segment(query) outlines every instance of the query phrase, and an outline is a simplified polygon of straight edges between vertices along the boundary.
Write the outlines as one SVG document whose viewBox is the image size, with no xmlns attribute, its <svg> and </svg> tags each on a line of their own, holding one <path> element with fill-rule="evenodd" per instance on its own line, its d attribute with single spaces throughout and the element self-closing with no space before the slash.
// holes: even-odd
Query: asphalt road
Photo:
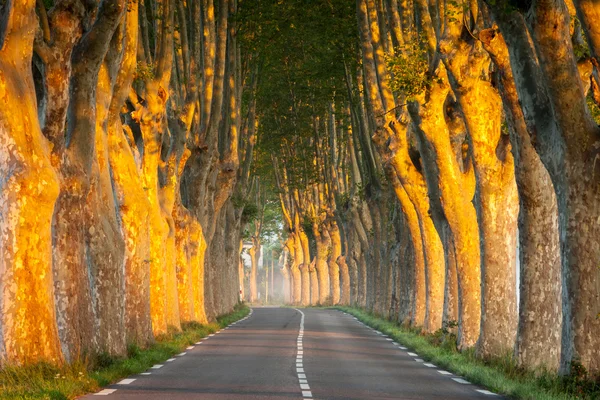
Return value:
<svg viewBox="0 0 600 400">
<path fill-rule="evenodd" d="M 363 325 L 351 316 L 334 310 L 277 308 L 255 308 L 249 317 L 207 338 L 160 366 L 155 366 L 143 374 L 132 376 L 84 398 L 93 399 L 100 395 L 126 400 L 191 399 L 231 400 L 250 399 L 330 399 L 334 400 L 393 399 L 487 399 L 500 397 L 421 360 L 418 356 L 377 332 Z"/>
</svg>

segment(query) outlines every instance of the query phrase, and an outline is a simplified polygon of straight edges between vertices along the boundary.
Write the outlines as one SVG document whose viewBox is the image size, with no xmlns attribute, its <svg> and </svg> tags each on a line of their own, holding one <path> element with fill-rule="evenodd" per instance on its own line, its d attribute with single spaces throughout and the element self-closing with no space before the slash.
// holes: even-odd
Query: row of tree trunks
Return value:
<svg viewBox="0 0 600 400">
<path fill-rule="evenodd" d="M 212 0 L 184 2 L 177 0 L 111 1 L 83 6 L 69 0 L 59 0 L 47 13 L 42 2 L 9 2 L 0 17 L 0 88 L 4 112 L 0 111 L 0 136 L 3 142 L 2 165 L 2 272 L 2 358 L 8 363 L 72 360 L 93 353 L 125 354 L 127 342 L 145 346 L 171 326 L 179 329 L 182 321 L 208 322 L 205 304 L 205 272 L 218 271 L 209 317 L 232 310 L 238 299 L 238 289 L 229 277 L 237 277 L 237 246 L 241 229 L 241 212 L 229 201 L 243 157 L 238 153 L 242 82 L 240 49 L 235 38 L 235 23 L 228 24 L 236 2 L 218 1 L 220 21 L 216 22 Z M 192 15 L 203 23 L 189 28 L 186 22 Z M 222 104 L 226 104 L 227 124 L 220 124 Z M 189 195 L 198 189 L 203 195 L 196 204 Z M 211 149 L 222 149 L 223 155 L 203 151 L 206 142 Z M 225 228 L 215 234 L 216 219 L 220 218 Z M 214 247 L 214 260 L 206 257 L 206 250 Z M 198 154 L 207 155 L 203 164 L 198 162 Z M 224 246 L 211 243 L 215 235 Z M 203 170 L 194 172 L 194 167 L 209 165 Z M 203 216 L 214 211 L 211 221 Z M 252 158 L 252 150 L 243 155 Z"/>
</svg>

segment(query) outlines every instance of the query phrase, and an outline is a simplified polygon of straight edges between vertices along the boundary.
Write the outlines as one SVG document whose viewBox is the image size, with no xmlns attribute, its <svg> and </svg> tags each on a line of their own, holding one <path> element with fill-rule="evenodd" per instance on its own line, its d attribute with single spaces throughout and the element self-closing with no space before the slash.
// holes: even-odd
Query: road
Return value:
<svg viewBox="0 0 600 400">
<path fill-rule="evenodd" d="M 487 399 L 500 397 L 421 360 L 413 353 L 381 334 L 365 326 L 351 316 L 335 310 L 279 308 L 255 308 L 250 316 L 207 338 L 160 366 L 155 366 L 143 374 L 132 376 L 95 394 L 84 397 L 91 400 L 101 395 L 114 399 L 133 400 L 186 399 L 237 400 L 319 399 L 343 400 L 384 399 Z"/>
</svg>

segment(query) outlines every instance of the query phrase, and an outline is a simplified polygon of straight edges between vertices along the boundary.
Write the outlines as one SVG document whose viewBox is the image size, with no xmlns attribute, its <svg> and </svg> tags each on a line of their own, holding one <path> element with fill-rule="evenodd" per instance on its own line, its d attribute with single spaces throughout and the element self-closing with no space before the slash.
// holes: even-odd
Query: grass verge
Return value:
<svg viewBox="0 0 600 400">
<path fill-rule="evenodd" d="M 246 316 L 250 310 L 246 305 L 239 305 L 230 313 L 218 318 L 216 322 L 205 325 L 194 323 L 183 323 L 181 331 L 172 330 L 167 334 L 156 338 L 156 342 L 147 348 L 142 349 L 134 345 L 129 345 L 127 357 L 115 358 L 102 353 L 91 360 L 89 359 L 59 366 L 43 363 L 20 367 L 6 367 L 0 370 L 0 399 L 49 399 L 56 400 L 71 399 L 84 394 L 97 391 L 102 387 L 115 382 L 122 378 L 145 371 L 154 364 L 163 362 L 172 356 L 181 352 L 186 347 L 232 323 Z"/>
<path fill-rule="evenodd" d="M 568 376 L 560 377 L 554 374 L 540 372 L 536 374 L 518 367 L 510 356 L 504 358 L 489 360 L 483 360 L 476 357 L 474 351 L 458 352 L 456 348 L 456 337 L 447 328 L 430 335 L 421 334 L 418 330 L 402 326 L 398 323 L 386 320 L 360 309 L 349 307 L 333 307 L 337 309 L 349 313 L 367 325 L 389 336 L 405 346 L 418 353 L 420 357 L 467 379 L 473 383 L 483 386 L 495 392 L 515 399 L 538 400 L 567 400 L 576 399 L 595 400 L 600 399 L 600 382 L 594 382 L 590 380 L 580 364 L 574 363 L 572 367 L 573 373 Z"/>
</svg>

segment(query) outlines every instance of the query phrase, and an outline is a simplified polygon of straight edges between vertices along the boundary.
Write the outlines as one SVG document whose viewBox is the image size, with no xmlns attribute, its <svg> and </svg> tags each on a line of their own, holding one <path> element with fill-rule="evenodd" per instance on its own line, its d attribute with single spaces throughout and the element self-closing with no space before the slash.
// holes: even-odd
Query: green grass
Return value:
<svg viewBox="0 0 600 400">
<path fill-rule="evenodd" d="M 92 359 L 88 359 L 61 366 L 42 363 L 21 367 L 6 367 L 0 370 L 0 399 L 72 399 L 83 394 L 97 391 L 101 387 L 115 382 L 125 377 L 142 372 L 157 363 L 161 363 L 207 335 L 216 331 L 245 316 L 249 313 L 249 308 L 243 304 L 234 309 L 232 313 L 219 317 L 216 322 L 205 325 L 194 323 L 186 323 L 182 325 L 182 331 L 171 329 L 168 334 L 156 338 L 156 342 L 147 348 L 142 349 L 134 345 L 129 345 L 127 357 L 117 358 L 104 354 L 98 355 Z"/>
<path fill-rule="evenodd" d="M 334 307 L 354 316 L 367 325 L 386 334 L 403 345 L 418 353 L 420 357 L 467 379 L 473 383 L 483 386 L 497 393 L 516 399 L 554 400 L 587 399 L 600 399 L 600 381 L 593 382 L 588 378 L 587 374 L 581 365 L 577 363 L 572 364 L 572 372 L 570 376 L 561 377 L 545 372 L 534 373 L 518 367 L 509 355 L 503 358 L 484 361 L 476 357 L 473 350 L 458 352 L 456 348 L 456 338 L 451 329 L 443 329 L 431 335 L 421 334 L 418 330 L 402 326 L 397 323 L 386 320 L 360 309 L 348 307 Z"/>
</svg>

